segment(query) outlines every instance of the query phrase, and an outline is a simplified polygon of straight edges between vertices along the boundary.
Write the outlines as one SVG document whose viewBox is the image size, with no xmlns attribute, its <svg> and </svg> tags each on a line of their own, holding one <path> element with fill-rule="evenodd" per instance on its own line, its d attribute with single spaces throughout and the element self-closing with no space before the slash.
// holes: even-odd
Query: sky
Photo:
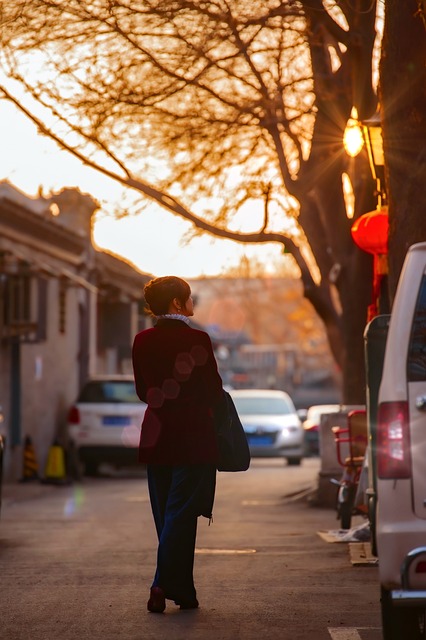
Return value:
<svg viewBox="0 0 426 640">
<path fill-rule="evenodd" d="M 75 158 L 60 149 L 50 140 L 38 134 L 35 126 L 11 104 L 0 100 L 0 180 L 6 179 L 14 186 L 27 195 L 36 196 L 41 188 L 46 195 L 51 191 L 58 191 L 63 188 L 76 186 L 83 192 L 91 195 L 102 204 L 94 226 L 94 240 L 97 247 L 111 251 L 133 262 L 139 269 L 154 276 L 173 275 L 189 278 L 220 275 L 226 270 L 239 264 L 242 257 L 255 258 L 264 264 L 266 273 L 272 273 L 277 262 L 283 259 L 281 246 L 277 244 L 259 245 L 244 245 L 227 240 L 216 239 L 208 235 L 199 236 L 188 240 L 188 234 L 191 228 L 190 223 L 162 209 L 152 202 L 138 213 L 116 220 L 108 211 L 112 210 L 111 203 L 117 203 L 117 209 L 127 201 L 122 187 L 95 171 L 83 165 Z"/>
</svg>

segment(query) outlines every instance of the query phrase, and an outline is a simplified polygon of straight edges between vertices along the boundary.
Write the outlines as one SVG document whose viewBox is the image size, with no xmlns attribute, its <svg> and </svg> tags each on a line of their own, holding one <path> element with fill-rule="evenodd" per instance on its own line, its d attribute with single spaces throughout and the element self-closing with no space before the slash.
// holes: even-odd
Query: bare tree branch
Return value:
<svg viewBox="0 0 426 640">
<path fill-rule="evenodd" d="M 4 97 L 14 104 L 19 110 L 35 124 L 40 132 L 53 140 L 63 149 L 69 152 L 77 158 L 84 164 L 126 187 L 137 191 L 171 212 L 191 222 L 194 226 L 215 236 L 232 240 L 243 243 L 262 243 L 277 242 L 283 245 L 288 252 L 294 257 L 306 281 L 311 287 L 314 283 L 306 263 L 299 248 L 291 238 L 281 233 L 273 233 L 264 231 L 266 223 L 260 232 L 248 233 L 234 232 L 228 229 L 218 227 L 195 215 L 174 197 L 157 189 L 141 180 L 129 175 L 123 176 L 108 169 L 101 164 L 90 159 L 51 131 L 45 124 L 17 100 L 5 87 L 0 85 L 0 91 Z"/>
<path fill-rule="evenodd" d="M 351 239 L 341 178 L 348 168 L 342 149 L 342 135 L 353 105 L 363 116 L 375 103 L 371 72 L 376 0 L 340 0 L 337 4 L 320 0 L 210 0 L 97 0 L 89 3 L 74 0 L 16 0 L 2 5 L 3 26 L 0 35 L 0 63 L 6 76 L 18 79 L 27 92 L 55 117 L 51 120 L 38 117 L 4 85 L 1 91 L 46 134 L 88 166 L 134 190 L 209 234 L 248 243 L 279 242 L 294 258 L 300 269 L 305 294 L 323 320 L 336 361 L 343 364 L 348 379 L 356 370 L 358 396 L 345 396 L 359 402 L 362 385 L 363 329 L 370 285 L 363 262 Z M 232 231 L 232 217 L 251 201 L 265 208 L 260 230 L 251 234 Z M 366 185 L 354 185 L 357 215 L 363 212 Z M 305 260 L 295 237 L 306 238 L 313 257 L 312 263 Z M 299 228 L 301 236 L 292 236 L 287 232 L 289 216 Z M 206 206 L 202 217 L 193 213 L 203 200 L 216 204 Z M 340 276 L 332 284 L 329 279 L 331 269 Z M 362 302 L 354 303 L 354 290 L 358 291 Z"/>
</svg>

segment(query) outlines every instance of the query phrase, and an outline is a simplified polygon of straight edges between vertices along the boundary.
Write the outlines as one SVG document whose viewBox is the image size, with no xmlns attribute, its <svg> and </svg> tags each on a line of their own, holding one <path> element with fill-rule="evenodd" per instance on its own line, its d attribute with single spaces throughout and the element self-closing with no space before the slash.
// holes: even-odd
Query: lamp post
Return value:
<svg viewBox="0 0 426 640">
<path fill-rule="evenodd" d="M 357 151 L 356 156 L 365 144 L 372 176 L 376 183 L 377 208 L 373 211 L 365 213 L 356 220 L 351 228 L 352 238 L 359 248 L 373 255 L 374 259 L 373 266 L 373 291 L 372 302 L 368 308 L 368 321 L 380 313 L 389 313 L 389 306 L 386 283 L 388 270 L 387 260 L 388 246 L 388 209 L 386 205 L 386 196 L 384 166 L 384 155 L 380 113 L 378 110 L 372 117 L 358 124 L 363 144 L 354 147 Z M 356 125 L 349 121 L 347 130 Z M 354 155 L 348 149 L 344 141 L 345 148 L 350 155 Z"/>
<path fill-rule="evenodd" d="M 386 195 L 384 169 L 384 157 L 382 133 L 380 111 L 378 110 L 372 117 L 361 122 L 363 138 L 366 148 L 369 160 L 370 167 L 373 179 L 376 181 L 376 194 L 378 197 L 378 210 L 386 200 Z"/>
</svg>

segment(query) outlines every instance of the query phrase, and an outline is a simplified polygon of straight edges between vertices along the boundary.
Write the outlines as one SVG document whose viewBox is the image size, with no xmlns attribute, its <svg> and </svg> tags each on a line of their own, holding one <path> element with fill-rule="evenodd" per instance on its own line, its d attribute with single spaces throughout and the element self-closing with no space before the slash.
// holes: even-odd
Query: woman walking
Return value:
<svg viewBox="0 0 426 640">
<path fill-rule="evenodd" d="M 214 498 L 218 454 L 213 419 L 213 407 L 222 399 L 222 381 L 218 372 L 211 342 L 207 333 L 193 328 L 189 325 L 189 318 L 194 315 L 190 286 L 183 280 L 172 275 L 153 279 L 145 285 L 144 294 L 149 309 L 156 318 L 156 325 L 137 334 L 133 346 L 133 365 L 136 390 L 140 399 L 148 404 L 143 420 L 138 459 L 147 465 L 148 484 L 151 506 L 158 538 L 157 566 L 147 605 L 149 611 L 159 613 L 164 611 L 167 599 L 173 600 L 182 609 L 190 609 L 199 607 L 193 579 L 193 569 L 198 515 L 211 518 Z"/>
</svg>

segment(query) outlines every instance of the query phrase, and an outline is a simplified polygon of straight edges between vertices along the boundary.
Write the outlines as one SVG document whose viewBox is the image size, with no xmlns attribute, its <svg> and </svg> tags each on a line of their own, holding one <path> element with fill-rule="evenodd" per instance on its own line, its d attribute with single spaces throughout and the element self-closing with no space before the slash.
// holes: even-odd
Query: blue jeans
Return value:
<svg viewBox="0 0 426 640">
<path fill-rule="evenodd" d="M 193 600 L 196 596 L 193 578 L 193 570 L 198 516 L 211 517 L 215 490 L 216 466 L 209 464 L 177 465 L 153 465 L 147 465 L 148 483 L 151 505 L 158 538 L 157 567 L 152 586 L 159 586 L 164 590 L 166 597 L 179 602 Z"/>
</svg>

